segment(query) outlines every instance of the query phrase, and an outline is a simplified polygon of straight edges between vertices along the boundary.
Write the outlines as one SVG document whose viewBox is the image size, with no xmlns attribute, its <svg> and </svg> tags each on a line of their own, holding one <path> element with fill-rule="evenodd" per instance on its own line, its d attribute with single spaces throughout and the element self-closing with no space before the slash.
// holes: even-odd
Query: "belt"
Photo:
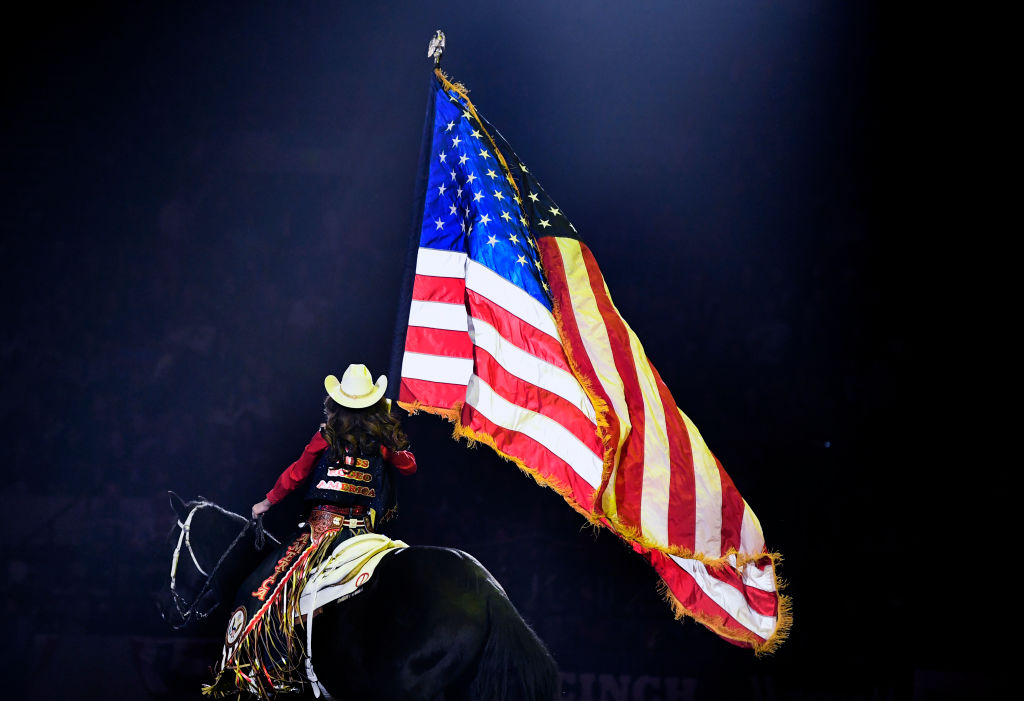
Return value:
<svg viewBox="0 0 1024 701">
<path fill-rule="evenodd" d="M 367 509 L 365 505 L 356 505 L 345 507 L 338 506 L 330 504 L 317 504 L 314 508 L 321 511 L 325 511 L 336 514 L 351 516 L 367 516 Z"/>
<path fill-rule="evenodd" d="M 373 530 L 367 518 L 339 513 L 335 510 L 348 507 L 334 507 L 330 509 L 324 508 L 328 505 L 320 505 L 312 509 L 308 520 L 313 532 L 314 540 L 318 540 L 321 534 L 329 530 L 335 530 L 346 528 L 354 530 L 358 529 Z"/>
</svg>

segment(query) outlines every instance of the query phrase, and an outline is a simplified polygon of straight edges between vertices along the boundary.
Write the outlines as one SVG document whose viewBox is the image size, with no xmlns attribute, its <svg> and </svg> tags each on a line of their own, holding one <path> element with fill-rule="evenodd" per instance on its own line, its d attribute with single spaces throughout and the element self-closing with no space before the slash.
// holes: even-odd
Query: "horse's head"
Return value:
<svg viewBox="0 0 1024 701">
<path fill-rule="evenodd" d="M 259 554 L 254 542 L 257 530 L 254 522 L 203 499 L 185 503 L 174 493 L 170 492 L 170 502 L 176 516 L 176 524 L 172 530 L 170 540 L 173 544 L 169 589 L 158 603 L 162 617 L 175 629 L 206 618 L 228 597 L 232 596 L 241 579 L 258 561 Z"/>
</svg>

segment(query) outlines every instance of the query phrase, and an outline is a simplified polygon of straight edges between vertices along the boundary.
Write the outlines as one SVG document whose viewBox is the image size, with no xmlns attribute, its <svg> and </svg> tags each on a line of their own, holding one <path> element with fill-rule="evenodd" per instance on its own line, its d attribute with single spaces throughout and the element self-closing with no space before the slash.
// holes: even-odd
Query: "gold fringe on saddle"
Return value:
<svg viewBox="0 0 1024 701">
<path fill-rule="evenodd" d="M 244 692 L 262 699 L 270 699 L 276 694 L 298 690 L 306 683 L 304 676 L 305 638 L 298 604 L 308 576 L 332 551 L 332 545 L 341 529 L 336 516 L 328 512 L 314 510 L 309 517 L 309 532 L 303 532 L 292 544 L 281 559 L 278 566 L 298 549 L 303 548 L 291 564 L 284 562 L 287 568 L 259 611 L 253 616 L 233 645 L 226 644 L 221 662 L 214 671 L 216 676 L 212 684 L 203 687 L 202 695 L 219 698 Z"/>
</svg>

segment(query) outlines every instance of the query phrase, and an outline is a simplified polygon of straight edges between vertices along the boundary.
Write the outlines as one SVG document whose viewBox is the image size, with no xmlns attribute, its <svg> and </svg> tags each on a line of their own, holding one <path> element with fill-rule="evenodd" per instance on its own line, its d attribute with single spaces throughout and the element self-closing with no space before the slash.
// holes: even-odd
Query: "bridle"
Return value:
<svg viewBox="0 0 1024 701">
<path fill-rule="evenodd" d="M 174 630 L 182 628 L 192 620 L 201 620 L 209 616 L 220 602 L 214 596 L 210 606 L 203 611 L 198 608 L 199 603 L 211 590 L 216 574 L 227 557 L 250 529 L 254 529 L 258 547 L 262 546 L 263 533 L 261 520 L 248 520 L 213 503 L 204 501 L 196 504 L 189 512 L 184 521 L 177 521 L 177 526 L 181 529 L 172 558 L 170 577 L 170 589 L 177 613 L 182 622 L 178 625 L 170 624 Z M 246 522 L 241 530 L 224 552 L 209 573 L 200 565 L 190 541 L 190 531 L 193 519 L 198 510 L 206 507 L 214 508 L 234 518 Z M 197 571 L 207 578 L 192 602 L 188 602 L 177 590 L 176 583 L 177 570 L 183 545 L 187 551 Z"/>
</svg>

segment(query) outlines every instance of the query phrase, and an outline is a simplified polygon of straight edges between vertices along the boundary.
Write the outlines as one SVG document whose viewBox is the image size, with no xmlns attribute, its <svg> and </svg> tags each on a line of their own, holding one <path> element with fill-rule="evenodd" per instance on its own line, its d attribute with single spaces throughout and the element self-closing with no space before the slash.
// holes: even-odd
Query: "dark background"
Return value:
<svg viewBox="0 0 1024 701">
<path fill-rule="evenodd" d="M 444 64 L 566 211 L 603 266 L 612 295 L 666 381 L 759 517 L 794 602 L 795 627 L 778 654 L 759 660 L 694 624 L 675 622 L 655 592 L 656 575 L 612 536 L 592 533 L 572 510 L 485 448 L 469 450 L 449 439 L 450 426 L 429 415 L 405 420 L 421 470 L 401 484 L 402 514 L 393 534 L 410 542 L 464 547 L 491 569 L 550 648 L 565 674 L 566 698 L 608 700 L 939 698 L 986 686 L 953 644 L 943 583 L 918 556 L 944 539 L 919 527 L 916 514 L 935 488 L 933 434 L 955 429 L 935 423 L 922 360 L 939 365 L 922 339 L 936 304 L 922 258 L 922 234 L 934 223 L 916 204 L 928 131 L 912 109 L 921 86 L 897 19 L 870 3 L 623 2 L 565 3 L 176 3 L 45 10 L 7 21 L 4 32 L 2 345 L 4 458 L 2 552 L 8 694 L 35 698 L 195 698 L 224 623 L 180 635 L 167 630 L 149 597 L 168 579 L 168 488 L 245 513 L 303 447 L 319 421 L 323 376 L 356 361 L 386 373 L 411 206 L 429 71 L 426 44 L 437 27 L 449 35 Z M 301 505 L 289 500 L 268 515 L 273 530 L 286 531 Z"/>
</svg>

